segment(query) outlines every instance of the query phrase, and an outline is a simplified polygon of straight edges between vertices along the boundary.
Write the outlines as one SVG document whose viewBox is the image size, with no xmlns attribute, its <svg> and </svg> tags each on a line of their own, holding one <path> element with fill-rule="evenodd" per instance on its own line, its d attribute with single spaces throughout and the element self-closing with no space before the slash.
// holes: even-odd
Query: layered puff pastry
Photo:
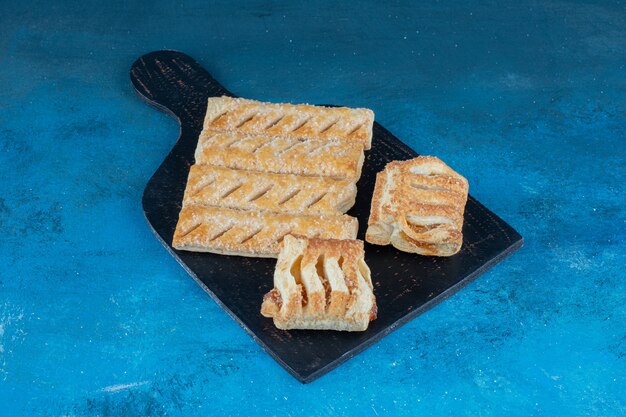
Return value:
<svg viewBox="0 0 626 417">
<path fill-rule="evenodd" d="M 325 176 L 335 178 L 359 180 L 364 159 L 363 147 L 359 144 L 348 142 L 290 138 L 277 136 L 257 135 L 237 131 L 223 132 L 204 130 L 200 135 L 195 154 L 196 164 L 222 166 L 239 169 L 278 173 L 312 176 Z"/>
<path fill-rule="evenodd" d="M 280 136 L 301 139 L 307 139 L 336 140 L 360 143 L 364 149 L 370 149 L 371 145 L 374 114 L 371 110 L 362 108 L 328 107 L 301 104 L 269 103 L 240 98 L 224 97 L 209 97 L 204 124 L 204 130 L 236 131 L 273 136 Z"/>
<path fill-rule="evenodd" d="M 191 165 L 183 201 L 183 206 L 217 206 L 235 209 L 267 211 L 300 214 L 338 215 L 344 213 L 354 205 L 357 189 L 354 181 L 324 177 L 313 177 L 250 171 L 207 165 Z"/>
<path fill-rule="evenodd" d="M 364 260 L 363 242 L 358 240 L 310 239 L 287 235 L 284 239 L 274 274 L 274 288 L 264 297 L 261 309 L 262 316 L 273 318 L 275 326 L 280 329 L 301 329 L 363 331 L 367 329 L 370 321 L 376 318 L 377 308 L 369 269 Z"/>
<path fill-rule="evenodd" d="M 267 103 L 228 97 L 208 98 L 208 108 L 195 153 L 195 164 L 191 168 L 172 244 L 175 249 L 257 257 L 277 257 L 283 237 L 290 233 L 312 238 L 355 239 L 358 227 L 357 219 L 343 214 L 355 203 L 356 183 L 360 176 L 364 158 L 364 148 L 370 148 L 372 132 L 373 114 L 370 110 Z"/>
<path fill-rule="evenodd" d="M 355 239 L 358 228 L 357 219 L 347 215 L 335 215 L 329 216 L 266 212 L 254 210 L 239 210 L 220 207 L 186 206 L 181 210 L 173 238 L 174 249 L 201 252 L 208 252 L 226 255 L 236 255 L 252 257 L 277 257 L 283 240 L 287 234 L 295 234 L 310 237 L 348 239 Z"/>
<path fill-rule="evenodd" d="M 451 256 L 460 250 L 463 240 L 462 231 L 464 210 L 468 194 L 468 182 L 464 177 L 454 171 L 436 157 L 425 156 L 406 161 L 394 161 L 388 164 L 383 171 L 377 174 L 366 235 L 366 241 L 374 244 L 385 245 L 391 244 L 399 250 L 431 256 Z"/>
</svg>

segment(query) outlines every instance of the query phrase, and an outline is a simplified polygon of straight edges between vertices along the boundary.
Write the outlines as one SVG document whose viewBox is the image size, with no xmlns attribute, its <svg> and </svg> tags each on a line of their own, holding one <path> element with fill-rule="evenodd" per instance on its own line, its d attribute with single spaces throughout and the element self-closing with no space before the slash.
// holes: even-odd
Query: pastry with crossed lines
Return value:
<svg viewBox="0 0 626 417">
<path fill-rule="evenodd" d="M 343 214 L 355 204 L 356 188 L 364 160 L 364 149 L 371 146 L 373 115 L 372 110 L 271 103 L 228 97 L 210 97 L 208 101 L 207 112 L 195 152 L 195 164 L 191 167 L 172 244 L 174 249 L 256 257 L 276 257 L 283 239 L 289 234 L 313 238 L 355 239 L 358 228 L 358 219 Z"/>
<path fill-rule="evenodd" d="M 317 106 L 305 104 L 272 103 L 262 102 L 247 99 L 223 96 L 221 97 L 209 97 L 203 130 L 235 131 L 274 136 L 280 136 L 301 139 L 335 140 L 360 143 L 366 151 L 371 148 L 374 114 L 371 110 L 362 108 L 334 107 Z"/>
</svg>

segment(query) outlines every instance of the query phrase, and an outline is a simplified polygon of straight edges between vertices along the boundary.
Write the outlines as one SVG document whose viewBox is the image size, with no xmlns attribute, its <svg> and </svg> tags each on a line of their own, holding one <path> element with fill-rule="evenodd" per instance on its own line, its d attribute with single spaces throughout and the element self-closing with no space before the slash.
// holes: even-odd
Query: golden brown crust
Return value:
<svg viewBox="0 0 626 417">
<path fill-rule="evenodd" d="M 275 257 L 284 235 L 291 233 L 312 237 L 355 238 L 357 230 L 357 219 L 342 214 L 355 203 L 356 187 L 364 159 L 364 148 L 369 148 L 372 134 L 373 114 L 370 110 L 267 103 L 227 97 L 209 98 L 204 124 L 195 153 L 196 165 L 191 167 L 178 222 L 172 243 L 176 249 L 248 256 Z M 320 303 L 313 295 L 309 300 L 305 292 L 304 301 L 313 307 Z"/>
<path fill-rule="evenodd" d="M 190 171 L 183 201 L 184 206 L 199 205 L 241 209 L 291 213 L 336 215 L 344 213 L 353 206 L 357 192 L 355 182 L 351 180 L 339 180 L 327 177 L 315 177 L 248 171 L 208 165 L 193 165 Z"/>
<path fill-rule="evenodd" d="M 425 243 L 422 241 L 413 239 L 401 230 L 396 230 L 397 236 L 395 236 L 391 239 L 394 246 L 398 249 L 407 252 L 416 253 L 427 256 L 450 256 L 455 254 L 461 249 L 462 243 L 462 236 L 458 239 L 452 239 L 446 242 L 434 243 Z"/>
<path fill-rule="evenodd" d="M 384 170 L 376 174 L 375 186 L 372 197 L 371 202 L 370 216 L 368 220 L 368 226 L 372 226 L 381 223 L 387 223 L 393 220 L 391 219 L 384 218 L 385 214 L 385 206 L 387 195 L 391 193 L 390 186 L 388 183 L 390 180 L 390 170 L 384 169 Z M 365 239 L 369 242 L 371 240 Z"/>
<path fill-rule="evenodd" d="M 332 107 L 315 106 L 303 104 L 269 103 L 240 98 L 224 97 L 209 97 L 204 124 L 204 130 L 236 131 L 257 134 L 304 139 L 338 140 L 359 143 L 366 149 L 371 149 L 372 130 L 374 114 L 371 110 L 362 108 Z"/>
<path fill-rule="evenodd" d="M 264 316 L 273 318 L 276 326 L 281 329 L 308 329 L 361 331 L 366 330 L 370 321 L 375 319 L 377 310 L 369 269 L 364 260 L 363 242 L 358 240 L 312 239 L 290 236 L 286 236 L 279 256 L 274 277 L 275 288 L 264 297 L 261 312 Z"/>
<path fill-rule="evenodd" d="M 221 132 L 205 130 L 201 133 L 195 155 L 196 164 L 221 166 L 239 169 L 276 173 L 292 174 L 312 176 L 324 176 L 333 178 L 358 180 L 361 174 L 361 170 L 364 159 L 363 149 L 360 145 L 348 142 L 330 141 L 323 141 L 311 139 L 304 140 L 262 135 L 252 135 L 240 132 Z"/>
<path fill-rule="evenodd" d="M 173 239 L 173 247 L 179 250 L 187 250 L 256 257 L 276 257 L 280 249 L 280 245 L 284 237 L 290 233 L 311 237 L 354 239 L 359 225 L 356 219 L 346 215 L 326 216 L 263 212 L 250 210 L 246 211 L 215 207 L 189 206 L 181 210 Z"/>
<path fill-rule="evenodd" d="M 468 193 L 468 183 L 466 179 L 451 169 L 436 157 L 418 157 L 408 161 L 392 161 L 377 176 L 366 237 L 367 242 L 383 245 L 390 244 L 403 251 L 436 256 L 449 256 L 458 252 L 462 244 L 463 213 Z"/>
</svg>

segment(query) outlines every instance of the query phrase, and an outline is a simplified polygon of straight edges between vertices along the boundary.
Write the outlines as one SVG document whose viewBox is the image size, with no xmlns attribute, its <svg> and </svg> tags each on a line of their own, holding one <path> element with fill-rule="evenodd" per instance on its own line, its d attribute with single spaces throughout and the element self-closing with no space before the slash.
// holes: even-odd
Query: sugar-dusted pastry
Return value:
<svg viewBox="0 0 626 417">
<path fill-rule="evenodd" d="M 406 161 L 394 161 L 389 163 L 382 172 L 377 174 L 366 235 L 366 240 L 371 243 L 381 245 L 391 244 L 398 249 L 423 255 L 442 256 L 449 256 L 458 252 L 462 245 L 463 215 L 468 193 L 468 183 L 466 179 L 454 171 L 436 157 L 425 156 Z"/>
<path fill-rule="evenodd" d="M 283 238 L 288 234 L 324 238 L 351 239 L 356 237 L 358 223 L 355 218 L 342 214 L 355 203 L 356 183 L 360 176 L 364 158 L 364 148 L 370 148 L 374 113 L 367 109 L 329 108 L 317 106 L 267 103 L 228 97 L 209 98 L 204 124 L 195 152 L 195 164 L 191 168 L 172 244 L 174 249 L 262 257 L 276 257 Z"/>
<path fill-rule="evenodd" d="M 278 173 L 294 174 L 312 176 L 324 176 L 336 178 L 359 180 L 364 159 L 363 147 L 358 144 L 352 142 L 328 141 L 309 139 L 304 140 L 276 136 L 260 135 L 253 135 L 243 132 L 221 132 L 205 130 L 201 133 L 195 154 L 195 164 L 223 166 L 233 168 Z"/>
<path fill-rule="evenodd" d="M 362 108 L 328 107 L 299 104 L 289 104 L 269 103 L 240 98 L 224 97 L 209 97 L 204 124 L 204 130 L 235 131 L 303 139 L 315 138 L 325 140 L 330 139 L 360 143 L 364 149 L 370 149 L 371 145 L 374 114 L 371 110 Z"/>
<path fill-rule="evenodd" d="M 264 212 L 253 210 L 238 210 L 218 207 L 184 206 L 180 213 L 173 239 L 173 248 L 183 250 L 255 257 L 276 257 L 280 249 L 280 244 L 286 235 L 293 234 L 311 237 L 349 239 L 355 239 L 358 228 L 357 219 L 347 215 L 336 215 L 326 216 Z"/>
<path fill-rule="evenodd" d="M 309 239 L 287 235 L 284 239 L 274 274 L 274 288 L 264 297 L 261 309 L 262 316 L 273 318 L 276 327 L 280 329 L 302 329 L 363 331 L 367 329 L 370 321 L 376 318 L 377 308 L 369 269 L 364 260 L 363 240 Z"/>
<path fill-rule="evenodd" d="M 198 205 L 215 206 L 247 210 L 255 210 L 290 213 L 336 215 L 344 213 L 354 205 L 357 190 L 354 180 L 340 180 L 327 177 L 316 177 L 249 171 L 206 165 L 193 165 L 190 170 L 183 201 L 184 206 Z"/>
</svg>

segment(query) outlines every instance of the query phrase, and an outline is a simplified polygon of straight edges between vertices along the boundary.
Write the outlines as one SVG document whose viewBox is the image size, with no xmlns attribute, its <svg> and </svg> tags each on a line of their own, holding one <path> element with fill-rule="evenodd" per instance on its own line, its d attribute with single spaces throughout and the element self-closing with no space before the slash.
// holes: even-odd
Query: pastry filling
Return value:
<svg viewBox="0 0 626 417">
<path fill-rule="evenodd" d="M 319 278 L 324 288 L 325 292 L 325 299 L 327 308 L 331 301 L 331 296 L 332 290 L 329 282 L 324 270 L 324 256 L 322 255 L 318 257 L 316 264 L 316 271 Z"/>
<path fill-rule="evenodd" d="M 424 233 L 442 226 L 445 226 L 441 224 L 423 225 L 419 225 L 408 223 L 409 227 L 416 233 Z"/>
<path fill-rule="evenodd" d="M 370 311 L 369 320 L 372 321 L 376 319 L 377 318 L 378 308 L 376 303 L 374 303 Z"/>
<path fill-rule="evenodd" d="M 279 308 L 282 307 L 282 298 L 278 290 L 278 289 L 275 288 L 270 291 L 264 295 L 263 299 L 264 303 L 265 301 L 269 301 L 273 303 L 279 307 Z"/>
</svg>

